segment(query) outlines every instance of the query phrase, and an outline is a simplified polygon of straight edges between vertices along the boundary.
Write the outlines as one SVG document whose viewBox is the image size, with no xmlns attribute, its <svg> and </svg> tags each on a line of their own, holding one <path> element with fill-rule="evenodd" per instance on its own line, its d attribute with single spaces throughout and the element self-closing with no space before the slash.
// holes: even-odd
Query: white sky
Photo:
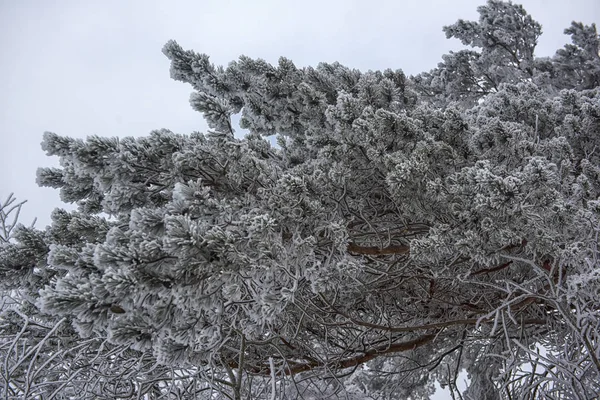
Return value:
<svg viewBox="0 0 600 400">
<path fill-rule="evenodd" d="M 80 138 L 93 134 L 108 136 L 146 136 L 152 129 L 167 128 L 180 134 L 207 128 L 201 116 L 190 108 L 188 101 L 191 88 L 169 78 L 169 62 L 160 51 L 168 39 L 175 39 L 185 48 L 209 54 L 214 63 L 225 64 L 243 54 L 276 62 L 279 56 L 290 58 L 299 66 L 316 65 L 320 61 L 337 62 L 364 70 L 373 69 L 400 68 L 410 75 L 433 68 L 448 50 L 462 48 L 458 42 L 447 40 L 441 28 L 460 19 L 477 19 L 476 7 L 485 0 L 392 0 L 388 1 L 318 0 L 289 1 L 273 0 L 117 1 L 0 0 L 0 46 L 3 54 L 0 68 L 0 198 L 13 191 L 18 199 L 28 199 L 21 221 L 27 223 L 37 216 L 39 228 L 50 222 L 49 214 L 60 202 L 57 190 L 35 186 L 36 167 L 55 165 L 57 160 L 46 157 L 40 147 L 42 132 L 47 131 Z M 523 0 L 518 2 L 543 26 L 544 32 L 537 50 L 539 56 L 550 56 L 569 39 L 562 32 L 574 19 L 585 23 L 600 22 L 600 0 Z"/>
</svg>

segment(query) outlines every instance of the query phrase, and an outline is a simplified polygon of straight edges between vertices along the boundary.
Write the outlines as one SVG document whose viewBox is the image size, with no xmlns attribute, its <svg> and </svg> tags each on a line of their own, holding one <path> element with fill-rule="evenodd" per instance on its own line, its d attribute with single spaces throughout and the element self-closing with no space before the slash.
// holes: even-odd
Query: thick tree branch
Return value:
<svg viewBox="0 0 600 400">
<path fill-rule="evenodd" d="M 340 370 L 361 365 L 378 357 L 383 355 L 413 350 L 432 341 L 437 336 L 434 334 L 426 334 L 412 340 L 404 342 L 392 344 L 388 344 L 367 350 L 361 354 L 356 356 L 337 361 L 323 362 L 313 361 L 305 363 L 296 363 L 288 361 L 287 366 L 283 371 L 286 376 L 294 375 L 304 372 L 319 368 L 323 368 L 331 370 Z M 266 366 L 249 368 L 248 372 L 258 375 L 271 375 L 271 370 L 269 365 L 264 365 Z M 232 361 L 228 364 L 230 368 L 239 368 L 237 361 Z"/>
</svg>

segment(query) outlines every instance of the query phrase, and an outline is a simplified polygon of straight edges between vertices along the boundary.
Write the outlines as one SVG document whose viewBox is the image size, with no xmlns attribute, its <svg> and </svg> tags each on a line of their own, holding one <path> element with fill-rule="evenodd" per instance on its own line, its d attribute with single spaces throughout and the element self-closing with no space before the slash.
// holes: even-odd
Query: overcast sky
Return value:
<svg viewBox="0 0 600 400">
<path fill-rule="evenodd" d="M 4 199 L 9 192 L 29 201 L 22 213 L 22 223 L 38 217 L 38 228 L 50 223 L 49 213 L 60 204 L 57 190 L 35 186 L 36 167 L 55 165 L 57 161 L 45 156 L 40 147 L 43 131 L 82 138 L 92 134 L 107 136 L 146 136 L 152 129 L 167 128 L 180 134 L 207 128 L 201 116 L 190 108 L 188 101 L 191 88 L 169 78 L 169 62 L 160 51 L 168 39 L 175 39 L 185 48 L 209 54 L 214 63 L 225 64 L 243 54 L 276 62 L 279 56 L 290 58 L 299 66 L 315 65 L 322 61 L 337 61 L 360 70 L 400 68 L 410 75 L 434 68 L 445 52 L 462 47 L 457 41 L 447 40 L 441 28 L 460 19 L 477 19 L 476 7 L 484 0 L 430 0 L 350 1 L 221 0 L 169 1 L 115 1 L 0 0 L 0 45 L 2 49 L 0 73 L 0 195 Z M 600 22 L 600 0 L 524 0 L 519 2 L 543 27 L 544 32 L 537 49 L 538 56 L 550 56 L 569 39 L 562 32 L 574 19 L 585 23 Z"/>
</svg>

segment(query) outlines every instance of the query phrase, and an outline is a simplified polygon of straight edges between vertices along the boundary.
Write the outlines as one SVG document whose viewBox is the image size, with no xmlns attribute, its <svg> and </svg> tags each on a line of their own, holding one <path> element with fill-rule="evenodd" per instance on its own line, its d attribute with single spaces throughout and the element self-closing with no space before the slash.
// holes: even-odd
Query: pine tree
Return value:
<svg viewBox="0 0 600 400">
<path fill-rule="evenodd" d="M 207 119 L 211 132 L 182 135 L 159 129 L 146 137 L 73 139 L 46 132 L 42 146 L 49 156 L 59 156 L 61 168 L 40 168 L 37 183 L 59 189 L 63 201 L 77 204 L 77 211 L 56 210 L 47 230 L 24 228 L 0 249 L 2 274 L 31 289 L 26 294 L 36 306 L 30 312 L 73 324 L 70 334 L 122 350 L 118 357 L 104 356 L 105 366 L 145 359 L 163 374 L 174 371 L 169 385 L 145 368 L 134 369 L 132 389 L 155 398 L 176 390 L 182 398 L 261 398 L 429 398 L 435 379 L 455 393 L 458 373 L 465 370 L 471 379 L 464 399 L 592 398 L 600 395 L 600 284 L 598 242 L 600 203 L 600 107 L 598 35 L 595 27 L 574 23 L 566 32 L 574 41 L 551 58 L 535 58 L 534 50 L 542 28 L 517 4 L 491 0 L 479 9 L 479 22 L 459 21 L 443 30 L 474 49 L 450 53 L 436 70 L 409 78 L 399 70 L 359 72 L 335 63 L 300 69 L 283 57 L 276 66 L 244 56 L 225 67 L 212 65 L 207 55 L 188 51 L 172 40 L 162 50 L 171 62 L 171 76 L 194 87 L 189 103 Z M 231 117 L 240 113 L 244 139 L 235 137 Z M 276 147 L 267 139 L 276 136 Z"/>
</svg>

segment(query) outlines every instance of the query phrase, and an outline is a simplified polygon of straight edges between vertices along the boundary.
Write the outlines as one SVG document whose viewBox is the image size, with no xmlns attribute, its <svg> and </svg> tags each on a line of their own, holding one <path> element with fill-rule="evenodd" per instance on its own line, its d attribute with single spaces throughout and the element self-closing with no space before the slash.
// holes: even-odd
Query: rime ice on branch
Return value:
<svg viewBox="0 0 600 400">
<path fill-rule="evenodd" d="M 335 63 L 300 69 L 283 57 L 276 66 L 244 56 L 225 67 L 212 65 L 207 55 L 187 51 L 172 40 L 162 50 L 171 61 L 171 76 L 194 87 L 189 103 L 207 119 L 212 132 L 181 135 L 163 129 L 141 138 L 90 137 L 81 141 L 46 132 L 42 148 L 60 159 L 61 168 L 40 168 L 38 184 L 58 188 L 64 201 L 78 204 L 77 212 L 54 211 L 52 226 L 43 231 L 22 228 L 1 252 L 3 271 L 37 270 L 44 276 L 35 302 L 43 314 L 68 319 L 81 337 L 102 339 L 203 379 L 204 388 L 234 398 L 321 398 L 326 395 L 354 398 L 428 398 L 436 379 L 455 393 L 457 374 L 464 369 L 471 375 L 465 398 L 486 399 L 568 396 L 591 398 L 600 394 L 600 296 L 598 244 L 600 201 L 600 63 L 597 28 L 575 23 L 566 31 L 574 41 L 551 58 L 540 59 L 533 54 L 542 28 L 518 5 L 492 0 L 479 9 L 480 21 L 460 21 L 444 29 L 448 37 L 458 38 L 471 49 L 448 54 L 435 70 L 410 78 L 398 70 L 360 72 Z M 231 116 L 240 113 L 247 137 L 235 139 Z M 273 147 L 265 137 L 276 135 L 279 146 Z M 535 354 L 536 345 L 546 348 L 547 356 Z M 193 396 L 180 385 L 183 399 Z"/>
</svg>

